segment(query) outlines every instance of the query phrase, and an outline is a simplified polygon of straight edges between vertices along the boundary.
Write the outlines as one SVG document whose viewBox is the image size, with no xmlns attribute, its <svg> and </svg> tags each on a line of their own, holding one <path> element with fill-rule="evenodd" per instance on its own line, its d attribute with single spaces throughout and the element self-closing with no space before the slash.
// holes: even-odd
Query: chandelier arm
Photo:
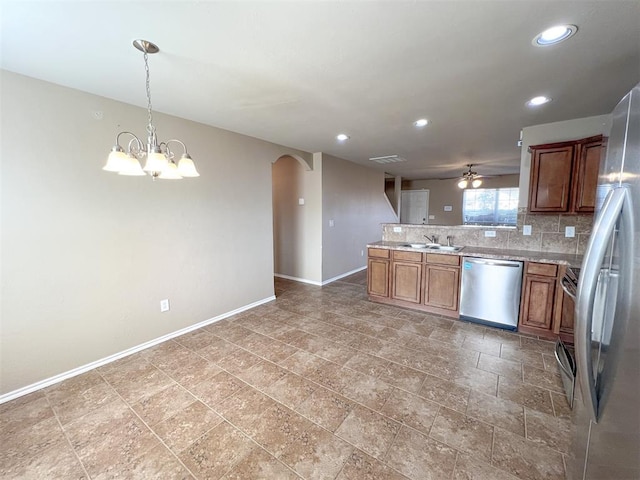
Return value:
<svg viewBox="0 0 640 480">
<path fill-rule="evenodd" d="M 179 143 L 182 147 L 184 151 L 184 154 L 188 155 L 187 147 L 186 146 L 181 140 L 175 139 L 171 139 L 166 142 L 167 149 L 169 148 L 168 144 L 172 142 L 174 142 Z"/>
<path fill-rule="evenodd" d="M 138 156 L 142 155 L 145 151 L 143 145 L 141 141 L 138 137 L 134 135 L 134 138 L 133 138 L 129 141 L 127 153 L 131 153 L 136 151 L 132 149 L 132 144 L 134 141 L 137 145 L 137 154 Z"/>
<path fill-rule="evenodd" d="M 141 143 L 139 139 L 136 135 L 131 132 L 127 131 L 121 131 L 123 132 L 119 132 L 116 137 L 116 145 L 119 146 L 120 146 L 119 141 L 121 135 L 126 134 L 127 134 L 133 137 L 139 144 Z"/>
</svg>

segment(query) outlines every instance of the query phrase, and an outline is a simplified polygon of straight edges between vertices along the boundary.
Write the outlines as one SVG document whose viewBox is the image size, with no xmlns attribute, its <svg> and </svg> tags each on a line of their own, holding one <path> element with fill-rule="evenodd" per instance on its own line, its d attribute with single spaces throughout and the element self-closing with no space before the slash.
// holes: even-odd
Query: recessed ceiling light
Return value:
<svg viewBox="0 0 640 480">
<path fill-rule="evenodd" d="M 547 29 L 535 37 L 532 41 L 533 45 L 538 46 L 547 46 L 556 44 L 569 38 L 577 32 L 578 28 L 574 25 L 558 25 Z"/>
<path fill-rule="evenodd" d="M 426 119 L 422 118 L 414 122 L 414 125 L 417 127 L 423 127 L 425 126 L 430 122 Z"/>
<path fill-rule="evenodd" d="M 526 102 L 526 105 L 530 107 L 534 107 L 542 105 L 547 103 L 551 101 L 552 99 L 548 97 L 544 96 L 537 96 L 530 99 L 530 100 Z"/>
<path fill-rule="evenodd" d="M 348 135 L 341 133 L 336 136 L 336 139 L 340 141 L 345 141 L 349 139 L 350 137 Z"/>
</svg>

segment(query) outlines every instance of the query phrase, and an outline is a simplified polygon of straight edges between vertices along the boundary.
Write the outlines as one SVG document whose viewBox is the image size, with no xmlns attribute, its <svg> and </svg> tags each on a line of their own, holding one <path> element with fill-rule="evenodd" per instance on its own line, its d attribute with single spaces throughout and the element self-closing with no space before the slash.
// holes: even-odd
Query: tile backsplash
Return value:
<svg viewBox="0 0 640 480">
<path fill-rule="evenodd" d="M 382 240 L 387 241 L 412 242 L 421 243 L 426 241 L 424 235 L 437 237 L 439 243 L 446 244 L 447 236 L 451 236 L 454 245 L 509 249 L 574 254 L 583 254 L 591 231 L 593 220 L 593 215 L 576 215 L 536 214 L 528 213 L 526 208 L 519 208 L 516 227 L 445 226 L 431 225 L 383 224 L 383 231 Z M 565 229 L 568 225 L 575 227 L 575 237 L 565 237 Z M 531 235 L 525 236 L 522 231 L 524 225 L 531 225 Z M 495 231 L 495 237 L 485 237 L 485 231 Z M 402 227 L 402 232 L 394 232 L 394 227 Z"/>
</svg>

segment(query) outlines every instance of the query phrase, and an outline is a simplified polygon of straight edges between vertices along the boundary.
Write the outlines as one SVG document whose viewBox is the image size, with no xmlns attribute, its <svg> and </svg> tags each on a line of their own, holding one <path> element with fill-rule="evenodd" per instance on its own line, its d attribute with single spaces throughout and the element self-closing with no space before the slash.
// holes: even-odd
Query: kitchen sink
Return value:
<svg viewBox="0 0 640 480">
<path fill-rule="evenodd" d="M 401 246 L 419 249 L 424 249 L 432 251 L 437 251 L 458 252 L 460 251 L 465 247 L 461 246 L 451 246 L 435 244 L 408 243 Z"/>
</svg>

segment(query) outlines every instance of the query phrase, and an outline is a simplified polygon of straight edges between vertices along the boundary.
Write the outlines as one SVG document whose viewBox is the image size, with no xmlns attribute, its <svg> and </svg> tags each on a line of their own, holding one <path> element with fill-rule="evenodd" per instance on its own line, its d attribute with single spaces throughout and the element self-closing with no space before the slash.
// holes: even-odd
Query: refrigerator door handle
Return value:
<svg viewBox="0 0 640 480">
<path fill-rule="evenodd" d="M 578 376 L 586 409 L 593 421 L 597 423 L 598 411 L 598 403 L 591 352 L 591 340 L 595 293 L 601 268 L 611 236 L 615 229 L 627 197 L 627 188 L 622 185 L 611 190 L 606 197 L 600 214 L 596 219 L 587 247 L 582 266 L 578 285 L 576 307 L 575 348 Z"/>
</svg>

